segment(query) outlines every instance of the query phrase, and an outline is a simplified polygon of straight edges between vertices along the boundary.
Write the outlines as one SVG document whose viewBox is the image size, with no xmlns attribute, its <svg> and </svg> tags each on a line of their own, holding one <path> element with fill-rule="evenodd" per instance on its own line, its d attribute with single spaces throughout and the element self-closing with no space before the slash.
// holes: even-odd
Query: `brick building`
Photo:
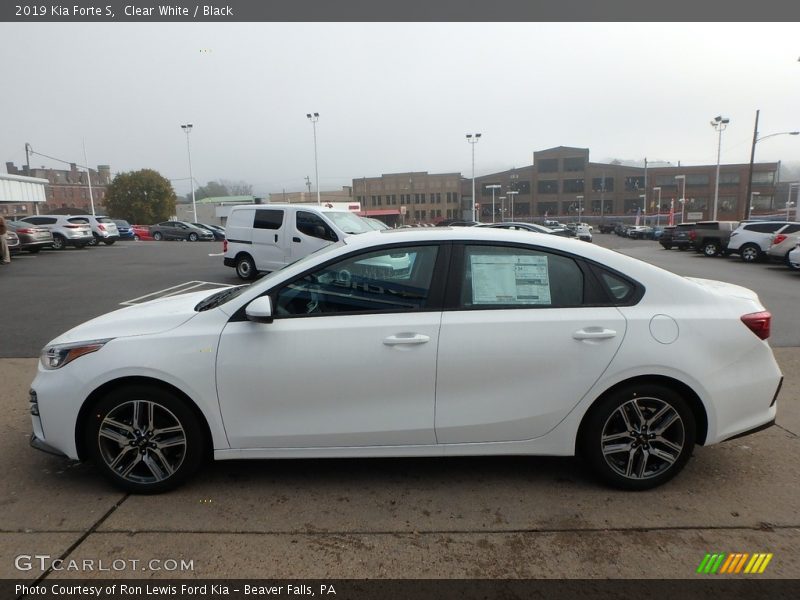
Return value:
<svg viewBox="0 0 800 600">
<path fill-rule="evenodd" d="M 11 162 L 7 162 L 6 167 L 8 174 L 48 179 L 45 205 L 39 207 L 40 213 L 45 214 L 57 211 L 61 212 L 68 211 L 75 213 L 91 213 L 91 206 L 89 188 L 89 178 L 85 170 L 79 170 L 75 163 L 71 163 L 69 169 L 61 170 L 42 167 L 28 169 L 27 165 L 19 168 Z M 97 170 L 90 169 L 92 195 L 96 212 L 102 212 L 101 208 L 106 192 L 106 188 L 111 180 L 111 170 L 109 165 L 98 165 Z"/>
</svg>

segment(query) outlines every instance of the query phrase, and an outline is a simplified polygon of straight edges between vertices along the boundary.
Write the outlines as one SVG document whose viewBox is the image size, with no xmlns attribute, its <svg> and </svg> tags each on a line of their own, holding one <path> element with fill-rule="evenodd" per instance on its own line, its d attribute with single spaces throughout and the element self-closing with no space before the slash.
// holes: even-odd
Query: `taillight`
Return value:
<svg viewBox="0 0 800 600">
<path fill-rule="evenodd" d="M 224 239 L 223 244 L 223 252 L 226 253 L 227 253 L 228 249 L 228 240 L 226 239 Z"/>
<path fill-rule="evenodd" d="M 34 233 L 33 230 L 26 228 L 20 228 L 15 231 L 18 233 L 22 233 L 27 234 Z"/>
<path fill-rule="evenodd" d="M 741 316 L 742 321 L 756 336 L 765 341 L 770 336 L 771 320 L 771 313 L 767 311 L 752 313 Z"/>
<path fill-rule="evenodd" d="M 689 232 L 688 237 L 691 240 L 695 240 L 696 238 L 696 231 L 693 231 L 693 230 Z"/>
<path fill-rule="evenodd" d="M 104 231 L 106 230 L 106 227 L 102 224 L 98 224 L 97 226 L 99 230 Z"/>
<path fill-rule="evenodd" d="M 78 229 L 81 227 L 78 225 L 66 225 L 63 227 L 67 228 L 72 229 Z"/>
<path fill-rule="evenodd" d="M 777 234 L 774 238 L 772 243 L 774 244 L 772 245 L 777 245 L 783 242 L 787 237 L 787 235 L 783 234 Z"/>
</svg>

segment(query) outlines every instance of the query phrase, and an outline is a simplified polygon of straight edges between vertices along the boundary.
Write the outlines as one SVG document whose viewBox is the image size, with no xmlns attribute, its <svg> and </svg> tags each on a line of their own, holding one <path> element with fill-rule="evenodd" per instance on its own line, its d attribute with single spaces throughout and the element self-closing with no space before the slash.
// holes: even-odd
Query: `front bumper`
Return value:
<svg viewBox="0 0 800 600">
<path fill-rule="evenodd" d="M 30 442 L 30 446 L 36 449 L 52 455 L 67 458 L 65 454 L 49 445 L 43 440 L 38 437 L 35 433 L 31 433 Z"/>
</svg>

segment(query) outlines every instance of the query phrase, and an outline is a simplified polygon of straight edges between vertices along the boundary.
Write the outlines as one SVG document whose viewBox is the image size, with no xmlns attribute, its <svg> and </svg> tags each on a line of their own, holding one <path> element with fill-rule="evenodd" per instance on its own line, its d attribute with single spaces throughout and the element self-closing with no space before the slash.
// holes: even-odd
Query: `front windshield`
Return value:
<svg viewBox="0 0 800 600">
<path fill-rule="evenodd" d="M 349 234 L 359 234 L 374 231 L 374 228 L 366 221 L 357 215 L 350 212 L 340 211 L 329 211 L 324 214 L 343 231 Z"/>
</svg>

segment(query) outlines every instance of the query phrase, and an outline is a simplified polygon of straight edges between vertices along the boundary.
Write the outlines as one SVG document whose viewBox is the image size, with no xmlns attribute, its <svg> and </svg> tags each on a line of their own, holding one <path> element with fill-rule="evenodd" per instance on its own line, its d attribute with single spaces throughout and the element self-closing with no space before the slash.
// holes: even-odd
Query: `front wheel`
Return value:
<svg viewBox="0 0 800 600">
<path fill-rule="evenodd" d="M 156 241 L 161 241 L 163 238 L 163 234 L 160 232 L 155 232 L 153 235 L 153 239 Z"/>
<path fill-rule="evenodd" d="M 254 279 L 257 273 L 256 267 L 253 259 L 248 255 L 242 255 L 236 259 L 236 270 L 237 274 L 241 279 L 246 280 Z"/>
<path fill-rule="evenodd" d="M 740 255 L 741 259 L 745 262 L 751 263 L 756 262 L 760 259 L 761 253 L 759 247 L 754 244 L 745 244 L 740 250 Z"/>
<path fill-rule="evenodd" d="M 52 248 L 55 250 L 64 250 L 66 246 L 66 239 L 59 235 L 54 235 L 53 237 Z"/>
<path fill-rule="evenodd" d="M 99 244 L 99 241 L 97 237 L 93 236 L 92 240 L 89 243 L 88 241 L 88 245 L 93 246 L 95 246 Z"/>
<path fill-rule="evenodd" d="M 200 420 L 184 401 L 171 393 L 156 387 L 134 385 L 108 394 L 91 412 L 85 431 L 85 442 L 90 458 L 105 477 L 118 487 L 134 493 L 158 493 L 177 487 L 199 468 L 205 455 L 207 441 Z"/>
<path fill-rule="evenodd" d="M 198 239 L 198 235 L 195 233 L 193 232 L 188 235 L 188 241 L 192 242 L 196 242 Z"/>
<path fill-rule="evenodd" d="M 606 397 L 590 410 L 585 419 L 580 440 L 582 453 L 598 477 L 614 487 L 629 490 L 642 490 L 654 488 L 666 482 L 681 471 L 690 457 L 695 443 L 696 429 L 694 416 L 686 401 L 672 389 L 656 385 L 643 384 L 624 388 Z"/>
</svg>

